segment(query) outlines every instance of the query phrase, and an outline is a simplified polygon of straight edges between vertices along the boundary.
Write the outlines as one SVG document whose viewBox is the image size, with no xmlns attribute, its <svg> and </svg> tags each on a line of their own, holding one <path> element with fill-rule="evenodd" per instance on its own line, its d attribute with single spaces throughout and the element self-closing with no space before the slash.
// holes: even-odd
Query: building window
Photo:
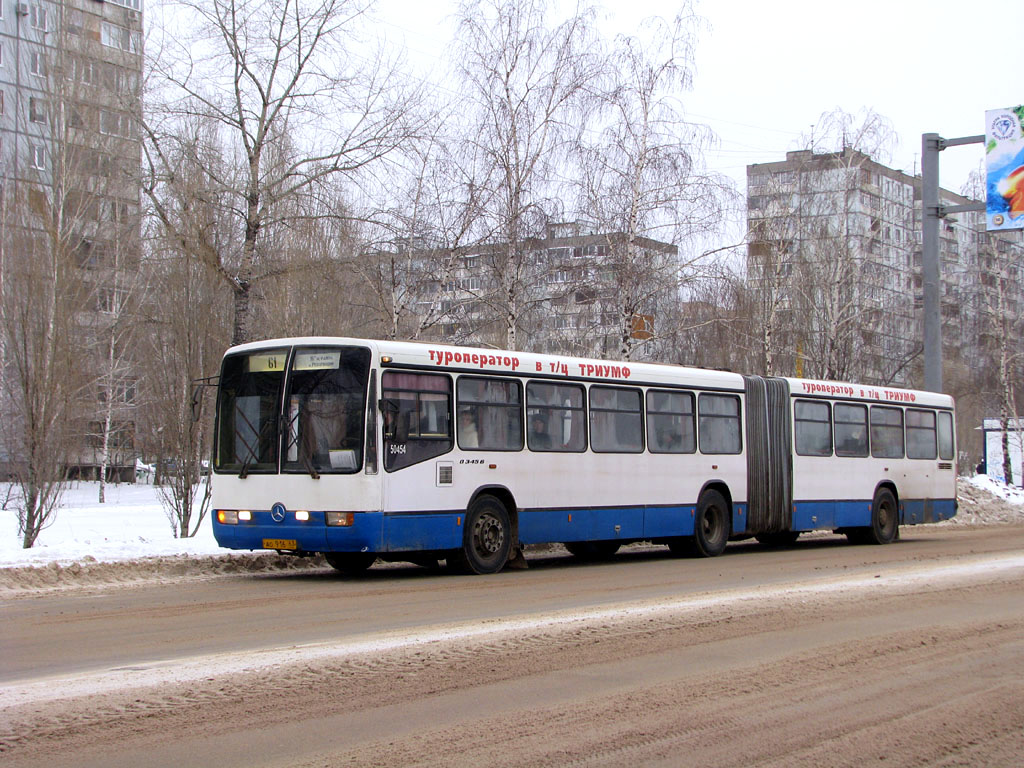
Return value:
<svg viewBox="0 0 1024 768">
<path fill-rule="evenodd" d="M 138 75 L 125 68 L 114 65 L 105 65 L 104 72 L 104 81 L 105 87 L 114 92 L 120 94 L 133 96 L 138 94 L 139 88 Z M 98 79 L 93 81 L 98 83 Z"/>
<path fill-rule="evenodd" d="M 109 287 L 101 287 L 97 294 L 97 308 L 99 312 L 107 314 L 116 314 L 123 308 L 127 300 L 127 293 L 124 289 Z M 131 391 L 131 398 L 127 399 L 120 397 L 114 398 L 119 402 L 130 403 L 134 401 L 134 384 L 132 384 Z"/>
<path fill-rule="evenodd" d="M 29 118 L 32 123 L 45 123 L 45 101 L 42 99 L 34 97 L 30 97 L 29 102 Z"/>
<path fill-rule="evenodd" d="M 138 33 L 108 22 L 102 22 L 101 27 L 101 41 L 104 46 L 117 48 L 130 53 L 137 53 L 139 49 L 139 44 Z"/>
<path fill-rule="evenodd" d="M 107 135 L 126 137 L 130 137 L 133 133 L 132 121 L 129 115 L 125 113 L 110 112 L 105 110 L 101 110 L 100 115 L 100 132 Z"/>
<path fill-rule="evenodd" d="M 30 147 L 30 167 L 40 170 L 45 170 L 45 148 L 41 145 L 32 144 Z"/>
<path fill-rule="evenodd" d="M 30 73 L 37 76 L 46 76 L 47 73 L 45 53 L 34 51 L 30 53 Z"/>
<path fill-rule="evenodd" d="M 84 84 L 92 85 L 98 82 L 97 66 L 95 62 L 84 59 L 77 59 L 75 62 L 75 68 L 76 80 Z"/>
<path fill-rule="evenodd" d="M 45 8 L 39 5 L 31 5 L 29 9 L 30 26 L 35 29 L 43 31 L 47 30 L 48 13 Z"/>
</svg>

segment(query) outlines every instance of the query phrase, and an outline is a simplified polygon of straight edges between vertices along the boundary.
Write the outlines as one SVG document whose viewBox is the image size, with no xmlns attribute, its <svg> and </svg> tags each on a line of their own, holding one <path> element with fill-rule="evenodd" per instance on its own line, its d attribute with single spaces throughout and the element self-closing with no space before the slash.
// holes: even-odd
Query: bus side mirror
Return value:
<svg viewBox="0 0 1024 768">
<path fill-rule="evenodd" d="M 200 419 L 202 407 L 202 390 L 203 384 L 198 384 L 193 387 L 191 399 L 191 413 L 193 422 L 198 422 Z"/>
</svg>

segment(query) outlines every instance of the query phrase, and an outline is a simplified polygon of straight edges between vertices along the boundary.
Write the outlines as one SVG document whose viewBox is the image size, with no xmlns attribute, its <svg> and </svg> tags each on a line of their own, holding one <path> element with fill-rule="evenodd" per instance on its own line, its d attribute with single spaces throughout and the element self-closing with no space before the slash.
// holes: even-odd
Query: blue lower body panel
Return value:
<svg viewBox="0 0 1024 768">
<path fill-rule="evenodd" d="M 792 525 L 792 530 L 798 531 L 823 530 L 871 526 L 873 500 L 851 500 L 795 501 Z M 953 499 L 929 500 L 901 500 L 899 504 L 900 510 L 900 524 L 908 525 L 937 522 L 951 518 L 956 515 L 956 501 Z"/>
<path fill-rule="evenodd" d="M 956 501 L 952 499 L 943 499 L 939 500 L 909 500 L 901 502 L 901 523 L 909 525 L 938 522 L 952 518 L 956 515 Z"/>
<path fill-rule="evenodd" d="M 465 512 L 407 513 L 356 512 L 351 526 L 326 526 L 322 512 L 311 512 L 309 521 L 298 522 L 290 513 L 285 520 L 276 523 L 266 510 L 252 512 L 253 520 L 228 526 L 213 520 L 214 535 L 219 545 L 229 549 L 252 550 L 275 548 L 292 548 L 300 552 L 393 552 L 458 549 L 463 544 Z M 693 536 L 696 505 L 672 505 L 560 509 L 523 509 L 519 519 L 519 540 L 525 544 L 538 543 L 620 539 L 625 541 Z M 804 531 L 870 526 L 872 501 L 868 500 L 844 501 L 795 501 L 791 530 Z M 956 501 L 952 499 L 936 500 L 905 500 L 900 502 L 901 524 L 931 523 L 951 518 L 956 515 Z M 734 533 L 749 532 L 746 525 L 747 504 L 733 504 L 732 527 Z M 287 547 L 274 546 L 283 540 L 288 543 Z"/>
<path fill-rule="evenodd" d="M 691 505 L 649 506 L 555 509 L 524 509 L 519 515 L 519 538 L 524 543 L 564 542 L 594 540 L 634 540 L 692 535 L 695 507 Z"/>
<path fill-rule="evenodd" d="M 385 552 L 459 548 L 462 543 L 464 513 L 412 514 L 385 514 L 378 512 L 355 512 L 352 526 L 326 526 L 322 512 L 310 512 L 310 520 L 302 522 L 287 519 L 279 523 L 272 520 L 269 511 L 253 511 L 253 520 L 229 526 L 213 521 L 214 535 L 219 545 L 226 548 L 252 550 L 269 548 L 264 544 L 268 540 L 294 542 L 294 551 L 307 552 Z"/>
</svg>

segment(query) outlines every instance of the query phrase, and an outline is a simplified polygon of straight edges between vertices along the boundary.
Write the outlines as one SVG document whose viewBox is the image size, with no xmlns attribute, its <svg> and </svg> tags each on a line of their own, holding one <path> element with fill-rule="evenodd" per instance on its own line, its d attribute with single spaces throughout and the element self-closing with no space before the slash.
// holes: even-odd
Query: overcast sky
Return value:
<svg viewBox="0 0 1024 768">
<path fill-rule="evenodd" d="M 695 89 L 685 100 L 689 116 L 710 126 L 720 138 L 719 149 L 709 160 L 711 167 L 736 179 L 742 192 L 746 164 L 782 160 L 822 113 L 839 107 L 852 114 L 869 107 L 893 122 L 900 141 L 892 166 L 911 173 L 918 169 L 922 133 L 935 132 L 947 138 L 984 134 L 984 111 L 1024 103 L 1024 0 L 986 0 L 974 3 L 945 0 L 861 0 L 851 3 L 822 0 L 699 0 L 696 10 L 709 22 L 698 47 Z M 440 77 L 447 43 L 453 38 L 455 0 L 378 0 L 376 14 L 387 39 L 407 47 L 410 62 L 424 78 Z M 639 20 L 648 16 L 672 17 L 678 6 L 670 0 L 608 0 L 603 7 L 604 29 L 632 32 Z M 958 192 L 968 173 L 984 159 L 981 144 L 946 149 L 939 158 L 943 186 Z"/>
</svg>

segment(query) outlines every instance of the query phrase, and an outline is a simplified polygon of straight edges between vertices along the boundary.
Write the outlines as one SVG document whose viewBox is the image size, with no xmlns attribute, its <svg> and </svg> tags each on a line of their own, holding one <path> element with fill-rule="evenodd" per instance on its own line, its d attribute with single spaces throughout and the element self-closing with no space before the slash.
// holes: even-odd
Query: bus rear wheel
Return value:
<svg viewBox="0 0 1024 768">
<path fill-rule="evenodd" d="M 880 488 L 876 493 L 872 504 L 871 525 L 866 527 L 851 529 L 847 531 L 847 537 L 852 543 L 881 545 L 893 542 L 898 537 L 898 505 L 892 492 L 886 488 Z"/>
<path fill-rule="evenodd" d="M 336 570 L 347 575 L 357 575 L 367 570 L 377 559 L 376 554 L 364 552 L 334 552 L 324 554 L 325 559 L 330 566 Z"/>
<path fill-rule="evenodd" d="M 713 557 L 722 554 L 728 541 L 731 526 L 729 506 L 722 494 L 713 490 L 708 490 L 701 495 L 696 510 L 694 522 L 694 536 L 671 540 L 668 547 L 673 554 L 700 557 Z"/>
<path fill-rule="evenodd" d="M 612 540 L 599 541 L 567 542 L 563 544 L 569 553 L 582 561 L 599 561 L 609 559 L 615 555 L 621 546 L 620 542 Z"/>
<path fill-rule="evenodd" d="M 455 555 L 453 563 L 459 571 L 483 575 L 496 573 L 502 569 L 507 562 L 511 549 L 511 528 L 507 509 L 498 499 L 489 495 L 482 495 L 471 504 L 466 514 L 462 548 Z"/>
</svg>

